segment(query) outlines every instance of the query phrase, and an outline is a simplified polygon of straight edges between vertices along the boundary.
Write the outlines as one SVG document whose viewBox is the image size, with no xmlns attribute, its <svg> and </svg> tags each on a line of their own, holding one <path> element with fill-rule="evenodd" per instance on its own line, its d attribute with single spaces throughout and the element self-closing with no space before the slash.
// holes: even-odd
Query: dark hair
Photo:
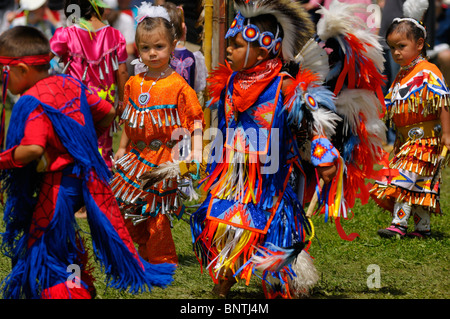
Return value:
<svg viewBox="0 0 450 319">
<path fill-rule="evenodd" d="M 94 16 L 101 20 L 104 10 L 103 8 L 98 6 L 95 9 L 90 0 L 65 0 L 64 9 L 64 13 L 67 19 L 74 14 L 79 14 L 73 7 L 68 7 L 74 5 L 78 6 L 80 16 L 76 18 L 82 18 L 86 20 L 90 20 Z"/>
<path fill-rule="evenodd" d="M 269 14 L 265 14 L 250 18 L 250 23 L 258 27 L 261 33 L 266 31 L 271 32 L 275 37 L 278 30 L 278 37 L 283 38 L 284 34 L 282 27 L 278 23 L 277 19 L 273 15 Z M 253 47 L 260 47 L 259 41 L 250 42 Z M 274 58 L 275 56 L 271 50 L 269 53 L 269 58 Z M 247 25 L 248 19 L 244 20 L 244 25 Z"/>
<path fill-rule="evenodd" d="M 427 46 L 424 32 L 413 22 L 408 20 L 401 20 L 392 22 L 386 32 L 386 37 L 385 35 L 386 42 L 389 35 L 394 32 L 399 33 L 406 35 L 407 39 L 417 41 L 422 38 L 424 39 L 424 45 L 420 54 L 424 57 L 428 56 L 427 55 Z"/>
<path fill-rule="evenodd" d="M 184 20 L 184 13 L 182 8 L 175 5 L 174 3 L 170 2 L 165 2 L 163 6 L 167 11 L 169 15 L 171 21 L 175 30 L 175 35 L 177 39 L 180 39 L 183 35 L 184 30 L 182 25 L 185 21 Z"/>
<path fill-rule="evenodd" d="M 16 57 L 40 55 L 50 54 L 50 46 L 47 37 L 39 30 L 30 26 L 17 26 L 3 32 L 0 36 L 0 56 Z M 33 66 L 40 71 L 44 71 L 49 69 L 51 65 L 48 64 Z"/>
<path fill-rule="evenodd" d="M 175 33 L 175 29 L 171 22 L 164 18 L 160 17 L 147 17 L 142 20 L 137 26 L 136 30 L 135 39 L 136 44 L 138 45 L 143 32 L 149 32 L 154 30 L 158 28 L 163 28 L 167 36 L 170 43 L 171 43 L 177 39 Z"/>
</svg>

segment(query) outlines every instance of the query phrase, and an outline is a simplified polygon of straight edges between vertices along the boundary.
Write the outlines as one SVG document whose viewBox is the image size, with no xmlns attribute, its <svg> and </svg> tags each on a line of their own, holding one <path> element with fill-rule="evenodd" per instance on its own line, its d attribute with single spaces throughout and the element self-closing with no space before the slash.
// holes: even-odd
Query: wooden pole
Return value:
<svg viewBox="0 0 450 319">
<path fill-rule="evenodd" d="M 308 218 L 312 218 L 311 217 L 314 212 L 315 207 L 318 201 L 318 197 L 317 192 L 314 192 L 313 198 L 312 198 L 307 211 L 306 213 L 306 217 Z M 320 179 L 319 183 L 320 187 L 321 190 L 324 184 L 324 183 L 323 179 Z"/>
</svg>

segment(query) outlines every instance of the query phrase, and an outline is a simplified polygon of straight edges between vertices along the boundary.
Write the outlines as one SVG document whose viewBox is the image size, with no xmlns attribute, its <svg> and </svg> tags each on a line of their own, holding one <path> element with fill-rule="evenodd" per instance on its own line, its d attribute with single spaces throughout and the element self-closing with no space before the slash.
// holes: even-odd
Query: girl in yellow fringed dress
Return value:
<svg viewBox="0 0 450 319">
<path fill-rule="evenodd" d="M 438 159 L 441 153 L 445 154 L 446 148 L 450 147 L 450 117 L 448 109 L 450 102 L 450 92 L 441 73 L 437 67 L 425 59 L 426 31 L 420 22 L 412 18 L 397 18 L 393 22 L 387 32 L 387 41 L 390 47 L 393 59 L 402 67 L 386 97 L 387 115 L 394 123 L 397 133 L 394 151 L 395 155 L 390 162 L 384 179 L 376 182 L 371 191 L 372 198 L 383 208 L 392 212 L 393 218 L 391 225 L 385 229 L 379 229 L 378 234 L 382 237 L 404 236 L 421 238 L 430 236 L 430 221 L 432 213 L 440 213 L 439 192 Z M 407 233 L 408 220 L 412 215 L 415 227 L 413 232 Z M 444 157 L 443 164 L 448 161 L 448 157 Z"/>
</svg>

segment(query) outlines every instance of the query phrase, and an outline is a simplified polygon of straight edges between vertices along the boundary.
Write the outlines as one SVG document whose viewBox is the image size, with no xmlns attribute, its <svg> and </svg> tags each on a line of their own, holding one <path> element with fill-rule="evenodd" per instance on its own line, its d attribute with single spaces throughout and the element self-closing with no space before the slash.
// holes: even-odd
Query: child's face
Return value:
<svg viewBox="0 0 450 319">
<path fill-rule="evenodd" d="M 144 64 L 152 71 L 162 72 L 166 69 L 169 63 L 171 54 L 175 48 L 176 40 L 172 42 L 169 41 L 164 29 L 162 28 L 157 28 L 147 33 L 142 35 L 137 46 L 140 56 Z"/>
<path fill-rule="evenodd" d="M 401 66 L 405 66 L 409 65 L 412 61 L 420 55 L 424 44 L 424 39 L 422 38 L 417 41 L 412 39 L 408 39 L 403 32 L 393 32 L 387 36 L 387 42 L 390 48 L 392 56 L 395 62 Z"/>
<path fill-rule="evenodd" d="M 239 33 L 234 37 L 230 38 L 230 43 L 226 50 L 227 54 L 227 59 L 233 71 L 239 71 L 253 66 L 260 60 L 264 58 L 261 54 L 261 50 L 265 50 L 262 48 L 254 47 L 244 40 L 241 33 Z M 249 46 L 249 50 L 247 62 L 245 62 L 247 51 L 247 46 Z"/>
<path fill-rule="evenodd" d="M 36 24 L 40 22 L 45 20 L 46 6 L 47 5 L 44 5 L 39 8 L 35 10 L 31 11 L 29 11 L 27 21 L 31 24 Z"/>
</svg>

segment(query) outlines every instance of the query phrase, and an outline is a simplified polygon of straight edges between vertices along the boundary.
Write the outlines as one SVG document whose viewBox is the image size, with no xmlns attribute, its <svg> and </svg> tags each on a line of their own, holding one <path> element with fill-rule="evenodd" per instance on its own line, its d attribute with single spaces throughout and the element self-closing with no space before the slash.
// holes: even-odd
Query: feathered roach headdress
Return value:
<svg viewBox="0 0 450 319">
<path fill-rule="evenodd" d="M 235 9 L 238 13 L 228 31 L 226 37 L 233 36 L 242 31 L 244 38 L 249 42 L 258 40 L 261 45 L 269 49 L 278 50 L 280 42 L 283 58 L 287 61 L 291 61 L 298 53 L 314 33 L 314 27 L 308 14 L 301 6 L 298 2 L 289 0 L 235 0 Z M 260 33 L 256 26 L 251 25 L 251 18 L 266 14 L 274 15 L 284 34 L 283 38 L 278 37 L 278 34 L 274 35 L 269 32 L 264 32 Z M 245 25 L 244 26 L 245 19 L 249 19 Z"/>
</svg>

